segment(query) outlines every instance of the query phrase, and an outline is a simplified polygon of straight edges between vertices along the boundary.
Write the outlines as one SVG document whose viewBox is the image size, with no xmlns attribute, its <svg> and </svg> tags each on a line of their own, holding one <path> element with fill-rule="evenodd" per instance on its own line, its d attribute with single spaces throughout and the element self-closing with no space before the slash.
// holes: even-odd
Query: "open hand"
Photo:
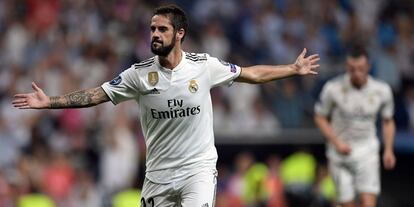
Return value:
<svg viewBox="0 0 414 207">
<path fill-rule="evenodd" d="M 317 64 L 320 59 L 318 54 L 314 54 L 309 56 L 305 58 L 305 57 L 307 50 L 305 47 L 302 52 L 297 58 L 294 64 L 293 64 L 297 74 L 301 75 L 314 74 L 319 74 L 314 70 L 316 69 L 321 65 Z"/>
<path fill-rule="evenodd" d="M 12 103 L 14 107 L 21 109 L 39 109 L 48 108 L 50 105 L 50 100 L 48 96 L 44 93 L 42 89 L 37 86 L 33 81 L 32 83 L 32 87 L 34 91 L 33 93 L 19 94 L 14 95 Z"/>
</svg>

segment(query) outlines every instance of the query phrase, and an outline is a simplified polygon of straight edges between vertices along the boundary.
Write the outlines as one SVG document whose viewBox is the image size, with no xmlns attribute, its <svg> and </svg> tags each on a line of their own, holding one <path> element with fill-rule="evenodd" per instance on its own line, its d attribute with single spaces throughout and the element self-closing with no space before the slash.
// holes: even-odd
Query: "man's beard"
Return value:
<svg viewBox="0 0 414 207">
<path fill-rule="evenodd" d="M 152 39 L 151 46 L 151 51 L 156 55 L 166 57 L 171 52 L 174 47 L 174 41 L 171 41 L 171 43 L 170 45 L 162 46 L 162 44 L 159 48 L 155 48 L 153 43 L 156 42 L 157 42 L 161 44 L 163 43 L 153 40 Z M 174 40 L 175 38 L 174 36 L 172 40 Z"/>
</svg>

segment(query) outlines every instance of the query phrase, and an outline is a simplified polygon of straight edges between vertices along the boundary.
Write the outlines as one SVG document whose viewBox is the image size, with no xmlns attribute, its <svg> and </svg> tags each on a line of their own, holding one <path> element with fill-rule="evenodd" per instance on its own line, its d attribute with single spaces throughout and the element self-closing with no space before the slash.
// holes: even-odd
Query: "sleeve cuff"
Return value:
<svg viewBox="0 0 414 207">
<path fill-rule="evenodd" d="M 112 94 L 110 89 L 108 88 L 107 83 L 105 83 L 101 85 L 101 87 L 106 94 L 109 98 L 110 100 L 113 104 L 113 105 L 117 105 L 118 103 L 118 101 L 117 103 L 113 97 L 113 94 Z"/>
<path fill-rule="evenodd" d="M 236 75 L 234 75 L 232 79 L 230 81 L 227 86 L 229 87 L 232 86 L 235 81 L 238 77 L 240 77 L 242 71 L 242 67 L 235 65 L 236 68 L 238 68 L 240 69 L 236 71 Z"/>
</svg>

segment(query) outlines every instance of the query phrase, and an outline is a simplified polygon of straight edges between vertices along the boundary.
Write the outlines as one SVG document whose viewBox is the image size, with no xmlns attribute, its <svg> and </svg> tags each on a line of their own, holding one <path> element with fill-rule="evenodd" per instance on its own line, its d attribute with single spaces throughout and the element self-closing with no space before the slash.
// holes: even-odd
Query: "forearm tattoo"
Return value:
<svg viewBox="0 0 414 207">
<path fill-rule="evenodd" d="M 104 92 L 102 88 L 98 87 L 99 88 L 96 88 L 84 90 L 74 92 L 61 96 L 56 96 L 50 97 L 50 103 L 51 101 L 50 107 L 53 108 L 80 108 L 93 106 L 98 104 L 109 100 L 109 99 L 105 92 Z"/>
</svg>

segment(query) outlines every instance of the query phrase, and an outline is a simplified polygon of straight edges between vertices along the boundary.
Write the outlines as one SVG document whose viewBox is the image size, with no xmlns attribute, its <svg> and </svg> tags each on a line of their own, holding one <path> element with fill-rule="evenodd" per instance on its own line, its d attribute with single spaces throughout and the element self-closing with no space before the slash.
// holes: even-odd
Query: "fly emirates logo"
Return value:
<svg viewBox="0 0 414 207">
<path fill-rule="evenodd" d="M 200 106 L 190 107 L 183 108 L 183 100 L 179 99 L 169 99 L 171 100 L 167 100 L 167 104 L 170 109 L 171 110 L 165 111 L 159 111 L 155 109 L 151 109 L 151 114 L 153 119 L 173 119 L 175 118 L 186 117 L 199 114 L 201 111 Z"/>
</svg>

